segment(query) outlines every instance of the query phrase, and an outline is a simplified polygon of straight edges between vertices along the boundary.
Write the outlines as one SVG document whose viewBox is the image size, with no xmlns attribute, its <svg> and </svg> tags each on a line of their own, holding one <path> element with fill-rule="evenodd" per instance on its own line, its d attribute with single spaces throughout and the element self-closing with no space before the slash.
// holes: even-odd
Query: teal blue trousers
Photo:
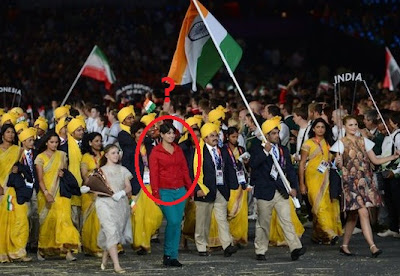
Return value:
<svg viewBox="0 0 400 276">
<path fill-rule="evenodd" d="M 163 214 L 166 219 L 167 223 L 165 232 L 164 251 L 164 255 L 170 256 L 171 259 L 177 259 L 180 241 L 181 231 L 181 225 L 183 218 L 186 199 L 180 203 L 172 206 L 168 206 L 160 205 Z M 159 192 L 161 200 L 165 202 L 171 202 L 176 200 L 184 196 L 187 190 L 183 187 L 178 189 L 160 189 Z"/>
</svg>

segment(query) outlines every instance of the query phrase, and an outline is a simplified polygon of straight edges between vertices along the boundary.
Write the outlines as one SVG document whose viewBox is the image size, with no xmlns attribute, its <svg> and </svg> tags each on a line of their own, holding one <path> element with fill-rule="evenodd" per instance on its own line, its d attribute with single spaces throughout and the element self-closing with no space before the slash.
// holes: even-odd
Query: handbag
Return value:
<svg viewBox="0 0 400 276">
<path fill-rule="evenodd" d="M 104 174 L 101 169 L 96 169 L 89 175 L 88 182 L 85 184 L 90 188 L 90 192 L 92 192 L 100 195 L 107 196 L 111 197 L 114 193 L 110 186 L 108 184 Z"/>
</svg>

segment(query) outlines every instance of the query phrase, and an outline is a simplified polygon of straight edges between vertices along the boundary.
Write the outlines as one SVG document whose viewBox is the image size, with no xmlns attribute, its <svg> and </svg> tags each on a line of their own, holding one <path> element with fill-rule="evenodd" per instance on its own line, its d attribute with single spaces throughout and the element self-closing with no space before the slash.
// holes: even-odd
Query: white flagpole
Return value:
<svg viewBox="0 0 400 276">
<path fill-rule="evenodd" d="M 95 45 L 87 58 L 85 62 L 81 68 L 77 76 L 71 86 L 62 102 L 60 106 L 63 106 L 66 102 L 73 89 L 82 73 L 87 62 L 89 58 L 92 54 L 96 48 L 98 46 L 96 45 Z"/>
<path fill-rule="evenodd" d="M 263 139 L 264 143 L 267 143 L 268 141 L 263 133 L 261 128 L 250 107 L 247 100 L 244 95 L 232 71 L 219 46 L 216 42 L 216 40 L 207 23 L 198 5 L 197 0 L 192 0 L 199 14 L 202 19 L 204 24 L 207 29 L 212 40 L 223 62 L 239 93 L 243 100 L 245 105 L 249 112 L 254 122 L 261 134 Z M 291 189 L 290 184 L 282 170 L 280 165 L 275 156 L 271 154 L 274 164 L 288 193 L 289 193 Z M 294 196 L 293 201 L 296 208 L 300 208 L 300 204 L 297 198 Z M 265 149 L 264 151 L 266 155 L 270 155 L 268 154 Z"/>
<path fill-rule="evenodd" d="M 373 97 L 371 92 L 370 92 L 369 88 L 366 83 L 364 79 L 363 81 L 364 85 L 370 97 L 377 112 L 387 132 L 389 137 L 391 138 L 393 145 L 397 148 L 394 140 L 384 119 L 380 112 L 380 111 Z"/>
</svg>

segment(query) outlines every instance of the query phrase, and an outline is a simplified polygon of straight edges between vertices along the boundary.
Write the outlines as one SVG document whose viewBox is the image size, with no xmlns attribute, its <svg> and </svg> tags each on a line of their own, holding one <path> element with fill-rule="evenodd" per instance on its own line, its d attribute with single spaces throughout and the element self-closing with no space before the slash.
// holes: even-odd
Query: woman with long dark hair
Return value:
<svg viewBox="0 0 400 276">
<path fill-rule="evenodd" d="M 126 273 L 121 267 L 119 263 L 117 246 L 119 243 L 124 244 L 131 241 L 132 237 L 127 235 L 126 228 L 129 224 L 130 216 L 130 209 L 127 195 L 131 194 L 132 188 L 130 182 L 132 175 L 125 167 L 119 164 L 120 150 L 116 145 L 111 144 L 106 146 L 104 150 L 104 154 L 100 160 L 100 167 L 110 188 L 113 190 L 114 194 L 110 197 L 97 196 L 95 204 L 97 213 L 100 223 L 100 230 L 98 238 L 98 246 L 103 249 L 103 254 L 101 266 L 101 270 L 105 270 L 106 265 L 108 258 L 109 254 L 114 264 L 114 271 L 117 273 Z"/>
<path fill-rule="evenodd" d="M 246 246 L 248 241 L 248 216 L 247 193 L 248 195 L 247 186 L 247 178 L 243 165 L 239 160 L 239 156 L 245 153 L 245 149 L 238 144 L 239 133 L 237 127 L 228 127 L 226 135 L 226 142 L 221 151 L 222 155 L 226 157 L 227 176 L 230 188 L 231 186 L 230 197 L 227 206 L 227 211 L 230 229 L 235 244 L 238 244 L 242 246 Z M 209 237 L 209 247 L 217 247 L 222 245 L 219 239 L 217 221 L 213 215 L 211 222 Z M 248 163 L 249 159 L 245 159 L 243 162 Z"/>
<path fill-rule="evenodd" d="M 28 207 L 26 203 L 19 205 L 17 201 L 16 191 L 14 187 L 8 187 L 8 182 L 10 174 L 18 171 L 16 164 L 20 158 L 22 152 L 20 147 L 16 145 L 15 141 L 16 133 L 12 124 L 4 124 L 1 129 L 0 158 L 0 262 L 8 262 L 18 260 L 26 262 L 32 260 L 27 255 L 25 248 L 28 241 L 29 232 L 28 211 Z"/>
<path fill-rule="evenodd" d="M 162 142 L 154 147 L 150 155 L 150 180 L 153 196 L 160 199 L 165 202 L 171 202 L 179 199 L 185 195 L 186 191 L 190 189 L 191 181 L 188 168 L 185 157 L 181 148 L 174 143 L 175 137 L 175 128 L 171 123 L 165 122 L 160 127 Z M 181 226 L 185 205 L 185 200 L 180 203 L 170 206 L 161 206 L 161 209 L 167 221 L 165 233 L 165 239 L 163 264 L 167 266 L 172 266 L 181 267 L 182 265 L 178 260 L 178 251 L 181 232 Z"/>
<path fill-rule="evenodd" d="M 36 157 L 35 162 L 39 183 L 40 189 L 38 196 L 38 207 L 40 227 L 39 234 L 38 251 L 37 256 L 39 260 L 44 260 L 44 256 L 61 255 L 66 254 L 66 260 L 71 261 L 77 260 L 71 253 L 78 253 L 80 245 L 80 238 L 77 230 L 72 223 L 71 214 L 71 199 L 60 195 L 60 177 L 64 177 L 62 169 L 67 168 L 67 159 L 66 154 L 62 151 L 57 150 L 60 140 L 59 136 L 53 131 L 46 134 L 42 139 L 42 143 L 39 149 L 39 155 Z"/>
<path fill-rule="evenodd" d="M 308 199 L 312 207 L 313 219 L 313 230 L 312 239 L 315 243 L 322 244 L 329 244 L 334 245 L 338 240 L 338 236 L 342 235 L 342 228 L 340 218 L 340 209 L 339 202 L 336 198 L 331 200 L 329 186 L 329 164 L 333 158 L 329 151 L 333 139 L 329 124 L 322 118 L 318 118 L 312 123 L 309 135 L 310 138 L 304 143 L 301 149 L 301 160 L 299 166 L 299 174 L 300 190 L 303 196 L 308 195 Z"/>
<path fill-rule="evenodd" d="M 100 223 L 97 215 L 95 206 L 96 194 L 92 193 L 85 194 L 82 194 L 82 214 L 83 220 L 82 233 L 82 240 L 83 250 L 85 254 L 101 257 L 103 250 L 97 245 L 97 239 L 100 228 Z M 83 157 L 81 163 L 81 173 L 83 180 L 83 184 L 87 183 L 89 176 L 94 170 L 99 168 L 100 159 L 103 155 L 102 136 L 99 132 L 94 132 L 87 134 L 83 137 L 82 148 Z"/>
</svg>

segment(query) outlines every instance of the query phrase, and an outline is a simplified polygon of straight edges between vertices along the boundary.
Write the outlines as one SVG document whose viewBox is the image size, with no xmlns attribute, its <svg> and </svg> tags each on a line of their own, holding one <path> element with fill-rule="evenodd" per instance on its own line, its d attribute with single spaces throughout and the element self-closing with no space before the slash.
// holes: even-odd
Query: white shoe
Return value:
<svg viewBox="0 0 400 276">
<path fill-rule="evenodd" d="M 378 236 L 383 237 L 393 237 L 400 238 L 400 234 L 390 230 L 391 229 L 389 229 L 385 231 L 377 234 Z"/>
<path fill-rule="evenodd" d="M 355 227 L 352 234 L 353 235 L 357 234 L 362 233 L 362 230 L 359 228 Z"/>
</svg>

